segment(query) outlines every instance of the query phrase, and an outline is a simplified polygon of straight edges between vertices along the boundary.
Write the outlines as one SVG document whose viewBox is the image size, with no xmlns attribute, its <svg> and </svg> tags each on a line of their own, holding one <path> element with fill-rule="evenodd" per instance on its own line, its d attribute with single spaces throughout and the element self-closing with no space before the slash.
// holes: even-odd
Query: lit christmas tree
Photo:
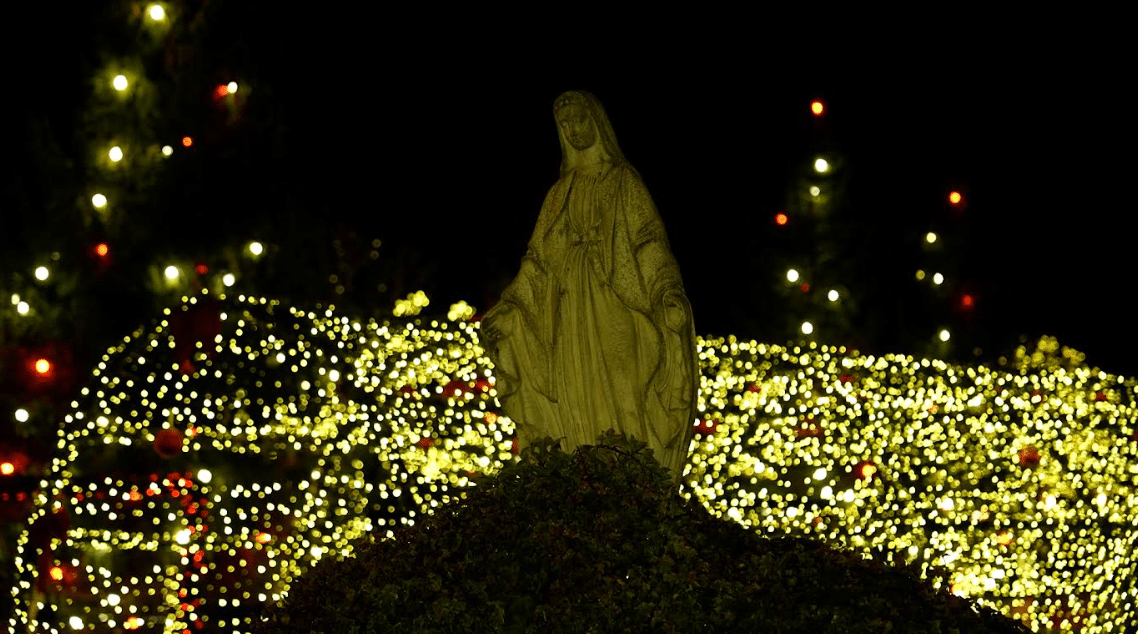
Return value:
<svg viewBox="0 0 1138 634">
<path fill-rule="evenodd" d="M 858 276 L 852 265 L 858 262 L 856 248 L 861 241 L 851 217 L 846 191 L 847 177 L 843 158 L 829 139 L 827 128 L 823 123 L 827 114 L 823 101 L 814 101 L 811 105 L 815 133 L 820 136 L 809 158 L 794 175 L 785 206 L 772 220 L 779 230 L 783 258 L 789 265 L 779 272 L 776 287 L 782 300 L 782 327 L 792 341 L 807 339 L 853 343 L 858 328 L 855 321 L 858 316 L 857 305 L 851 288 Z"/>
<path fill-rule="evenodd" d="M 217 3 L 140 3 L 116 0 L 88 5 L 75 20 L 91 43 L 74 45 L 83 55 L 84 82 L 70 90 L 82 104 L 74 130 L 68 129 L 70 110 L 51 121 L 29 106 L 21 144 L 30 154 L 0 193 L 0 271 L 0 424 L 5 436 L 51 443 L 55 424 L 65 412 L 77 378 L 98 359 L 103 347 L 181 296 L 205 288 L 257 288 L 275 295 L 351 304 L 360 296 L 373 305 L 381 283 L 403 294 L 415 291 L 391 282 L 391 267 L 411 266 L 407 259 L 380 258 L 380 241 L 334 223 L 280 222 L 280 217 L 312 219 L 302 212 L 297 180 L 278 168 L 267 143 L 285 137 L 285 122 L 271 104 L 251 99 L 257 82 L 244 82 L 229 56 L 240 48 Z M 63 78 L 35 78 L 41 93 Z M 36 370 L 41 359 L 49 364 L 47 372 Z"/>
<path fill-rule="evenodd" d="M 778 267 L 772 276 L 778 302 L 774 325 L 779 339 L 793 342 L 814 340 L 859 349 L 894 349 L 946 359 L 964 359 L 973 354 L 975 345 L 964 350 L 960 348 L 977 339 L 973 322 L 979 296 L 966 279 L 972 273 L 960 264 L 959 249 L 966 245 L 967 228 L 964 222 L 965 201 L 959 191 L 945 192 L 947 215 L 917 214 L 932 223 L 932 227 L 911 220 L 889 223 L 866 208 L 865 200 L 856 204 L 850 200 L 850 166 L 830 128 L 830 103 L 816 99 L 809 104 L 812 141 L 808 153 L 794 173 L 784 206 L 771 217 Z M 917 286 L 896 284 L 904 277 L 897 271 L 912 262 L 919 268 L 906 274 L 917 279 Z M 895 238 L 910 244 L 890 245 Z M 879 253 L 885 245 L 891 248 L 888 254 Z M 894 323 L 892 311 L 902 323 Z"/>
</svg>

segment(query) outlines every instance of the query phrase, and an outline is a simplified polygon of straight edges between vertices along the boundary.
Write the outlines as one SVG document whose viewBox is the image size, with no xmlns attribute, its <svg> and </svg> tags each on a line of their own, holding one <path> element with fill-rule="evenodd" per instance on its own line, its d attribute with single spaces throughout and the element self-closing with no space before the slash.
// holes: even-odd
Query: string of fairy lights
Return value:
<svg viewBox="0 0 1138 634">
<path fill-rule="evenodd" d="M 262 603 L 281 599 L 296 574 L 322 557 L 349 555 L 352 540 L 366 534 L 386 536 L 461 497 L 477 473 L 492 473 L 514 458 L 513 422 L 498 413 L 493 373 L 465 304 L 451 307 L 453 319 L 429 321 L 416 317 L 362 322 L 326 309 L 305 311 L 255 297 L 216 298 L 206 290 L 108 351 L 62 427 L 56 459 L 19 546 L 16 627 L 34 624 L 52 631 L 230 631 L 246 631 Z M 1063 357 L 1013 373 L 898 355 L 873 357 L 810 343 L 791 349 L 722 337 L 698 342 L 702 374 L 698 419 L 683 494 L 722 516 L 766 534 L 803 534 L 915 567 L 934 582 L 998 608 L 1038 631 L 1123 632 L 1138 599 L 1134 578 L 1138 463 L 1134 380 L 1090 369 Z M 176 319 L 217 308 L 217 334 L 195 341 L 189 363 L 177 356 Z M 108 475 L 107 464 L 145 464 L 157 454 L 162 461 L 156 473 Z"/>
</svg>

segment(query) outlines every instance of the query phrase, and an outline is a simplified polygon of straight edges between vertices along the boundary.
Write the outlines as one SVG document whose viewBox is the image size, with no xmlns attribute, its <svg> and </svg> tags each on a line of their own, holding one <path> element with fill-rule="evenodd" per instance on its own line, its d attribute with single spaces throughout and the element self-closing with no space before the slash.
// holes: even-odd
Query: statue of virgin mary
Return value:
<svg viewBox="0 0 1138 634">
<path fill-rule="evenodd" d="M 559 178 L 547 194 L 517 276 L 482 320 L 485 348 L 495 367 L 499 399 L 506 414 L 515 422 L 521 447 L 542 436 L 560 439 L 564 450 L 595 443 L 599 434 L 610 429 L 647 443 L 661 463 L 680 481 L 693 431 L 698 378 L 692 313 L 659 214 L 638 173 L 625 160 L 604 110 L 592 94 L 571 90 L 556 99 L 554 111 L 563 156 Z"/>
</svg>

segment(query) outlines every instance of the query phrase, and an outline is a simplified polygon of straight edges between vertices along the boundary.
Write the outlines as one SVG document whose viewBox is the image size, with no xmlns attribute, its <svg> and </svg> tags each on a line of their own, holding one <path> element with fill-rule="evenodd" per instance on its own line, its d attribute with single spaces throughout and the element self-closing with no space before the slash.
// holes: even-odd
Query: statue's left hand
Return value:
<svg viewBox="0 0 1138 634">
<path fill-rule="evenodd" d="M 664 294 L 662 300 L 665 324 L 668 328 L 675 331 L 680 331 L 689 320 L 688 314 L 687 301 L 681 292 L 677 291 L 669 291 Z"/>
</svg>

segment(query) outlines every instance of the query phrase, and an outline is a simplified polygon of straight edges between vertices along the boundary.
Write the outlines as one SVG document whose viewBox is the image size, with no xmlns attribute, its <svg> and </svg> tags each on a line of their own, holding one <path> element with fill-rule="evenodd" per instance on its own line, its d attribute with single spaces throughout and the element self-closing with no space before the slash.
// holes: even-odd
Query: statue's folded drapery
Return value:
<svg viewBox="0 0 1138 634">
<path fill-rule="evenodd" d="M 682 473 L 692 433 L 697 380 L 693 325 L 680 274 L 655 207 L 638 174 L 620 158 L 613 139 L 606 160 L 565 170 L 547 195 L 519 274 L 483 321 L 501 335 L 486 346 L 496 366 L 499 397 L 507 414 L 517 423 L 520 444 L 545 436 L 560 438 L 565 449 L 593 443 L 601 432 L 611 428 L 649 443 L 658 460 L 678 476 Z M 602 143 L 612 136 L 598 105 L 588 111 L 599 129 Z"/>
</svg>

